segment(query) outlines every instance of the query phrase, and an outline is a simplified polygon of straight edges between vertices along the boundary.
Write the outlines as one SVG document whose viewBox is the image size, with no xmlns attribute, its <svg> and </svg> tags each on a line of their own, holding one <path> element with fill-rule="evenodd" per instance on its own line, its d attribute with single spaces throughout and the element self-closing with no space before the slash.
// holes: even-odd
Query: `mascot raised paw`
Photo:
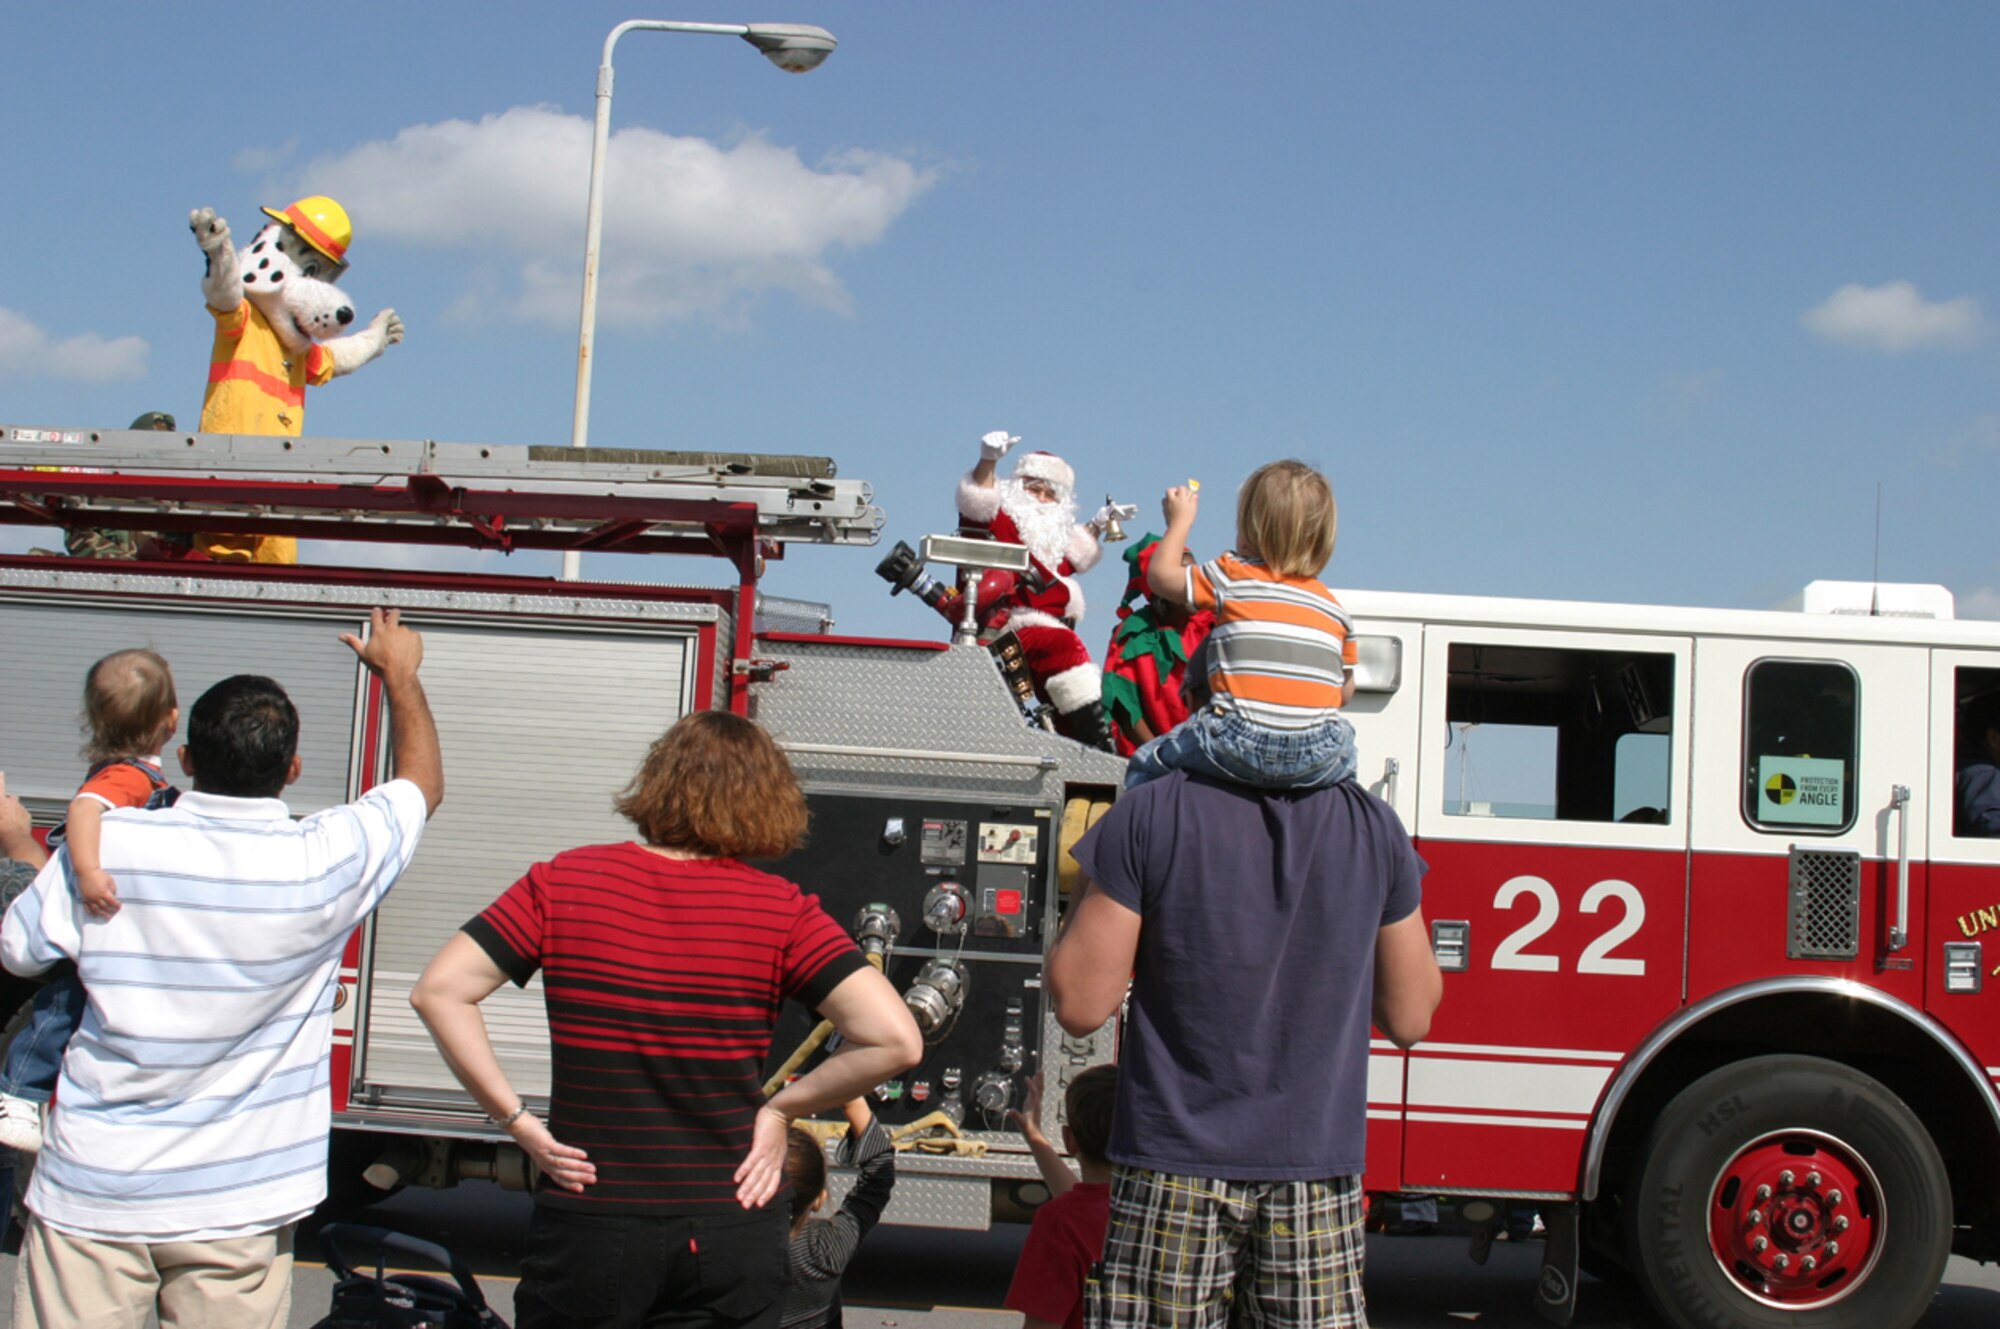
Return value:
<svg viewBox="0 0 2000 1329">
<path fill-rule="evenodd" d="M 393 309 L 384 310 L 355 332 L 356 311 L 334 284 L 344 274 L 352 230 L 345 210 L 331 198 L 313 195 L 282 210 L 262 209 L 271 219 L 240 252 L 234 245 L 228 223 L 207 207 L 190 213 L 190 226 L 207 261 L 202 290 L 216 327 L 199 428 L 204 432 L 296 436 L 302 432 L 306 388 L 355 371 L 404 338 L 404 325 Z M 214 561 L 295 563 L 297 543 L 290 537 L 204 533 L 196 538 L 196 548 Z"/>
</svg>

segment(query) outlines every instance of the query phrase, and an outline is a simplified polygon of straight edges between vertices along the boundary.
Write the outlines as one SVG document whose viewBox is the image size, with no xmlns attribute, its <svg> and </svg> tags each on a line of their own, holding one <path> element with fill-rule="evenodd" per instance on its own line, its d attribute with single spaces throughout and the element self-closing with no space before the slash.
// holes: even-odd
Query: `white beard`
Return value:
<svg viewBox="0 0 2000 1329">
<path fill-rule="evenodd" d="M 1018 480 L 1007 479 L 1000 482 L 1000 507 L 1014 523 L 1024 544 L 1035 558 L 1053 571 L 1066 559 L 1076 523 L 1074 501 L 1068 498 L 1055 503 L 1045 503 L 1026 493 Z"/>
</svg>

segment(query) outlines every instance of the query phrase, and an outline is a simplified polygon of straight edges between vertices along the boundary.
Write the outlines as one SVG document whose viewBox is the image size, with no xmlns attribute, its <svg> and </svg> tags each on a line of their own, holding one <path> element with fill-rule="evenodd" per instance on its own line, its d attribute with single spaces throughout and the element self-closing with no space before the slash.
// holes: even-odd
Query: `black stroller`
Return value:
<svg viewBox="0 0 2000 1329">
<path fill-rule="evenodd" d="M 328 1268 L 336 1277 L 329 1313 L 313 1329 L 509 1329 L 506 1324 L 487 1304 L 470 1269 L 443 1247 L 382 1228 L 351 1224 L 331 1224 L 319 1230 Z M 423 1274 L 391 1273 L 387 1267 L 392 1257 L 408 1258 L 449 1272 L 451 1281 Z M 363 1269 L 372 1262 L 372 1273 Z"/>
</svg>

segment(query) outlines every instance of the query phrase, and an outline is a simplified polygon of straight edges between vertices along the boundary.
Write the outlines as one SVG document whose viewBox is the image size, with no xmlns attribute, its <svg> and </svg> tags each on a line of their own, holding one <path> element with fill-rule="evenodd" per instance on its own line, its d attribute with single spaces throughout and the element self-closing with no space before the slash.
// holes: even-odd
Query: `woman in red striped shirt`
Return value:
<svg viewBox="0 0 2000 1329">
<path fill-rule="evenodd" d="M 788 762 L 763 729 L 731 713 L 695 712 L 658 739 L 617 807 L 640 830 L 641 841 L 572 849 L 534 867 L 444 946 L 420 980 L 411 999 L 461 1083 L 538 1165 L 537 1201 L 516 1302 L 518 1328 L 775 1325 L 784 1284 L 788 1208 L 777 1196 L 790 1120 L 852 1099 L 917 1062 L 923 1041 L 897 992 L 817 903 L 792 883 L 744 863 L 788 854 L 804 840 L 807 807 Z M 548 1123 L 526 1109 L 494 1054 L 478 1004 L 508 980 L 521 985 L 542 973 L 553 1050 Z M 831 1020 L 842 1036 L 841 1050 L 765 1102 L 760 1079 L 780 1005 L 789 997 Z"/>
</svg>

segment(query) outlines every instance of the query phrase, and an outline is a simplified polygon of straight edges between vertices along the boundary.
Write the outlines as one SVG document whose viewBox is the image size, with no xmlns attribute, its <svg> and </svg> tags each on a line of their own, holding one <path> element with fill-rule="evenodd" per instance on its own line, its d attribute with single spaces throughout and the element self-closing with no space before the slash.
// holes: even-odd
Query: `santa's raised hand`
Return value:
<svg viewBox="0 0 2000 1329">
<path fill-rule="evenodd" d="M 983 435 L 980 444 L 982 460 L 997 461 L 1021 441 L 1020 436 L 1011 435 L 1004 430 L 994 430 Z"/>
<path fill-rule="evenodd" d="M 1086 524 L 1093 534 L 1101 539 L 1114 523 L 1119 523 L 1138 516 L 1138 505 L 1112 502 L 1107 501 Z"/>
</svg>

